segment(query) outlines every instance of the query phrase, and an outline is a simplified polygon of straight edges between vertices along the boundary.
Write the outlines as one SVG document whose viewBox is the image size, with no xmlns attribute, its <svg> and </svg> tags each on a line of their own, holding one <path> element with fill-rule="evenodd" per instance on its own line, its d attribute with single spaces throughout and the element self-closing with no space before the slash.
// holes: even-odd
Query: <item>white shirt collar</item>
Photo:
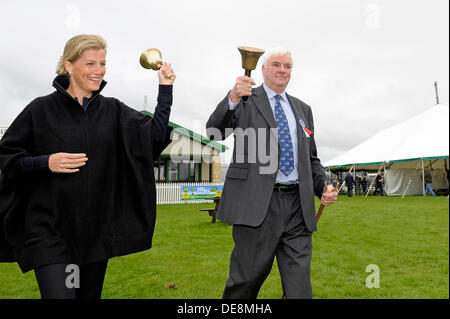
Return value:
<svg viewBox="0 0 450 319">
<path fill-rule="evenodd" d="M 277 93 L 271 89 L 264 83 L 263 82 L 263 87 L 267 95 L 269 100 L 275 97 L 278 93 Z M 280 95 L 284 101 L 288 101 L 286 93 L 286 91 L 283 91 Z"/>
</svg>

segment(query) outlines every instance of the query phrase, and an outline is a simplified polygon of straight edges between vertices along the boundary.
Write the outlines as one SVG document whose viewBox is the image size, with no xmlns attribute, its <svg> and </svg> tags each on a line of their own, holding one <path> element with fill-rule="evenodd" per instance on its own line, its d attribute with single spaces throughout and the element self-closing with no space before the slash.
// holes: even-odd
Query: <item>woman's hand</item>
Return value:
<svg viewBox="0 0 450 319">
<path fill-rule="evenodd" d="M 172 85 L 176 78 L 176 76 L 172 68 L 171 67 L 171 63 L 164 62 L 164 63 L 158 72 L 159 82 L 159 84 L 166 85 Z"/>
<path fill-rule="evenodd" d="M 49 168 L 51 172 L 58 173 L 75 173 L 79 171 L 79 167 L 85 166 L 88 159 L 84 153 L 56 153 L 49 156 Z"/>
</svg>

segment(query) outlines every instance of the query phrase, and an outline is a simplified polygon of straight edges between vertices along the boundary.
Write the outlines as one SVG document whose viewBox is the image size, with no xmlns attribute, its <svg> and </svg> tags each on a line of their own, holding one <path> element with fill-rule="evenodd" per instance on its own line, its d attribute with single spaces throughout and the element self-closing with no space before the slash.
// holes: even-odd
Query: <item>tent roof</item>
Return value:
<svg viewBox="0 0 450 319">
<path fill-rule="evenodd" d="M 411 162 L 423 159 L 426 160 L 435 160 L 449 157 L 449 108 L 447 105 L 437 104 L 427 110 L 403 122 L 381 131 L 376 134 L 372 137 L 341 155 L 330 161 L 323 163 L 323 166 L 327 168 L 346 168 L 356 164 L 358 169 L 375 169 L 384 163 L 399 166 L 409 166 L 413 167 L 417 166 Z"/>
</svg>

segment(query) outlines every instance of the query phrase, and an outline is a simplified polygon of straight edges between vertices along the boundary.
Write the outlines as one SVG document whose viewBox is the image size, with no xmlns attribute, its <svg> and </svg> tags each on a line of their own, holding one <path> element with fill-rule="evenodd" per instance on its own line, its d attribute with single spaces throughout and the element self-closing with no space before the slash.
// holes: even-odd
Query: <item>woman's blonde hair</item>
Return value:
<svg viewBox="0 0 450 319">
<path fill-rule="evenodd" d="M 107 43 L 105 39 L 98 35 L 80 34 L 69 39 L 65 45 L 63 54 L 60 58 L 56 70 L 56 74 L 61 75 L 68 75 L 68 73 L 64 66 L 64 62 L 68 61 L 73 63 L 79 58 L 84 50 L 89 49 L 104 49 L 106 54 Z"/>
</svg>

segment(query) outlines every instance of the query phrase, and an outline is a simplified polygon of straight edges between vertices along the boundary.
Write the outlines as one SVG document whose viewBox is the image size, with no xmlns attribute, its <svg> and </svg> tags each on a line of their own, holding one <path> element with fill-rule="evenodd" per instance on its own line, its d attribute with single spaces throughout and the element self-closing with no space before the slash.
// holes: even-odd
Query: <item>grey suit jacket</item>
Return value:
<svg viewBox="0 0 450 319">
<path fill-rule="evenodd" d="M 247 225 L 256 227 L 262 223 L 267 213 L 274 187 L 278 169 L 280 151 L 277 136 L 277 127 L 265 89 L 261 86 L 252 90 L 252 94 L 245 105 L 241 102 L 233 111 L 229 111 L 228 95 L 220 102 L 206 124 L 207 133 L 210 138 L 216 140 L 223 140 L 233 133 L 235 140 L 232 161 L 228 169 L 221 199 L 218 210 L 218 219 L 231 224 Z M 318 157 L 313 133 L 309 136 L 304 133 L 302 124 L 309 130 L 314 131 L 313 118 L 311 108 L 297 98 L 287 95 L 297 121 L 299 187 L 301 204 L 307 229 L 312 232 L 317 230 L 315 211 L 314 194 L 320 198 L 324 187 L 324 183 L 328 179 Z"/>
</svg>

